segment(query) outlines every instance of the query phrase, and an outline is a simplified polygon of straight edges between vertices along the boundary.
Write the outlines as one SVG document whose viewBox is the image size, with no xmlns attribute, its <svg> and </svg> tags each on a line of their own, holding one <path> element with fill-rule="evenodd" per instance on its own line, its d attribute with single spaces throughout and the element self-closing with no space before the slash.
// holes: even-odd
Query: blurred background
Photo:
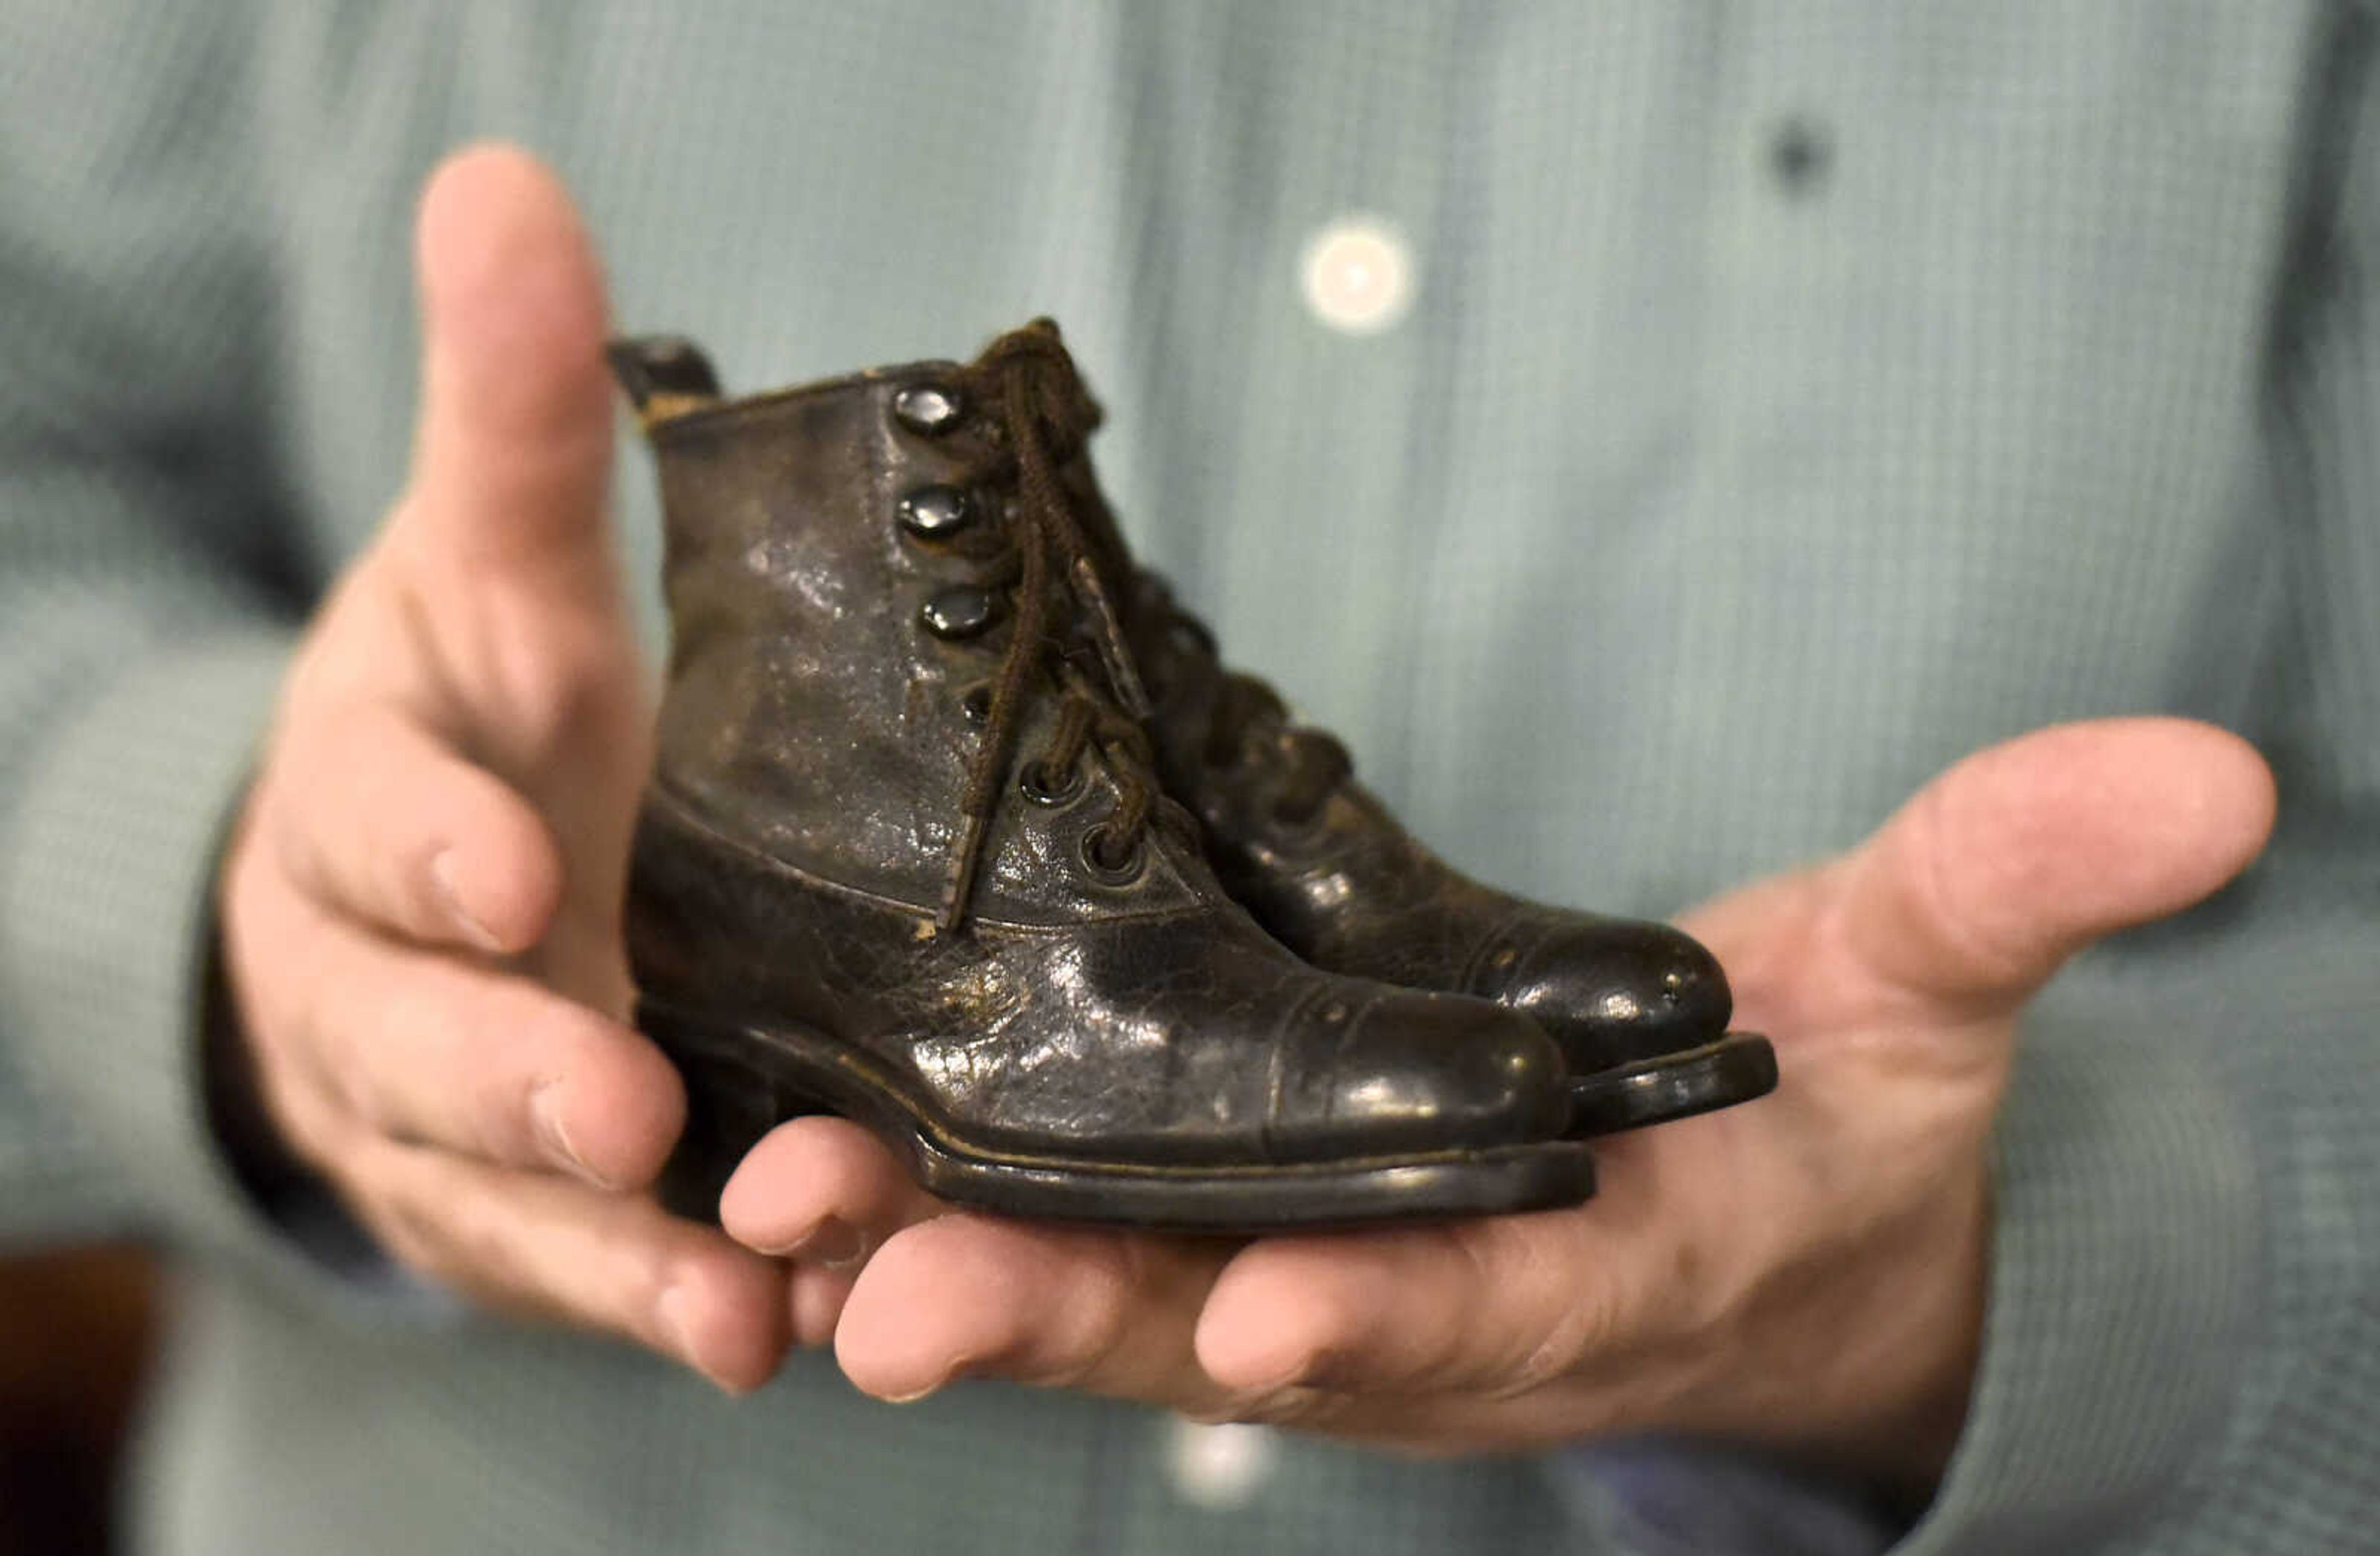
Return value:
<svg viewBox="0 0 2380 1556">
<path fill-rule="evenodd" d="M 111 1482 L 159 1329 L 161 1282 L 151 1257 L 132 1247 L 93 1247 L 0 1258 L 0 1556 L 80 1556 L 112 1550 Z"/>
</svg>

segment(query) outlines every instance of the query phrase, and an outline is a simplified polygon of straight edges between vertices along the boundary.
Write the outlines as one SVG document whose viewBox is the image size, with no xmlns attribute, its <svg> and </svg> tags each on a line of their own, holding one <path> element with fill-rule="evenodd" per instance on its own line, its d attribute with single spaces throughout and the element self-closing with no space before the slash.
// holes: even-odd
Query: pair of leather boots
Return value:
<svg viewBox="0 0 2380 1556">
<path fill-rule="evenodd" d="M 1020 1215 L 1229 1232 L 1548 1209 L 1585 1199 L 1595 1180 L 1585 1138 L 1755 1098 L 1776 1083 L 1767 1041 L 1726 1033 L 1731 997 L 1715 959 L 1676 930 L 1529 903 L 1469 881 L 1424 849 L 1354 777 L 1338 741 L 1293 723 L 1269 687 L 1223 667 L 1210 634 L 1130 558 L 1086 452 L 1099 417 L 1052 324 L 1042 320 L 994 341 L 974 363 L 918 362 L 743 398 L 724 398 L 703 354 L 675 337 L 615 342 L 610 359 L 655 447 L 663 489 L 673 642 L 655 769 L 636 841 L 625 929 L 646 1029 L 687 1080 L 688 1129 L 663 1186 L 673 1206 L 706 1217 L 743 1151 L 787 1116 L 831 1110 L 874 1129 L 928 1190 L 955 1202 Z"/>
</svg>

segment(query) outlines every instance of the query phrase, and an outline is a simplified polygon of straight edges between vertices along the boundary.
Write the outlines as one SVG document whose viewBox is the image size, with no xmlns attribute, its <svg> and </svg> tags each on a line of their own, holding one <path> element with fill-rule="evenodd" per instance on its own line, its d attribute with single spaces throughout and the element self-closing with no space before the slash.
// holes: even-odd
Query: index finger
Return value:
<svg viewBox="0 0 2380 1556">
<path fill-rule="evenodd" d="M 420 723 L 395 706 L 367 701 L 291 722 L 269 780 L 274 787 L 262 819 L 283 867 L 313 901 L 345 918 L 421 943 L 510 954 L 526 949 L 543 934 L 563 893 L 563 862 L 551 832 L 529 803 L 499 778 L 467 760 Z"/>
</svg>

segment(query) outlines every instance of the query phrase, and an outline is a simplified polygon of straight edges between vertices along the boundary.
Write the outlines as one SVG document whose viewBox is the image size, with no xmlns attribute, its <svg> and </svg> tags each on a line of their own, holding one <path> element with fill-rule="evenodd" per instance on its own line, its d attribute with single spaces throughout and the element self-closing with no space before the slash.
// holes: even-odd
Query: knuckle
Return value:
<svg viewBox="0 0 2380 1556">
<path fill-rule="evenodd" d="M 354 1129 L 306 1083 L 292 1076 L 286 1066 L 258 1065 L 257 1085 L 264 1111 L 296 1156 L 330 1176 L 340 1173 Z"/>
<path fill-rule="evenodd" d="M 2012 923 L 1997 906 L 2006 893 L 1994 878 L 2023 867 L 2023 851 L 1977 845 L 1992 833 L 1961 803 L 1962 794 L 1937 785 L 1922 794 L 1912 808 L 1912 878 L 1906 884 L 1914 926 L 1929 935 L 1953 963 L 1970 968 L 1984 982 L 2019 978 L 2037 952 L 2021 923 Z"/>
<path fill-rule="evenodd" d="M 509 1014 L 499 1008 L 450 1017 L 445 1036 L 456 1051 L 454 1068 L 467 1077 L 485 1111 L 506 1119 L 528 1120 L 540 1094 L 568 1078 L 600 1087 L 613 1078 L 604 1048 L 568 1013 L 528 1012 Z"/>
<path fill-rule="evenodd" d="M 1464 1239 L 1479 1292 L 1511 1292 L 1515 1305 L 1507 1320 L 1491 1331 L 1498 1337 L 1481 1358 L 1488 1380 L 1486 1392 L 1496 1397 L 1515 1397 L 1543 1389 L 1574 1371 L 1584 1360 L 1612 1342 L 1617 1315 L 1609 1279 L 1578 1279 L 1578 1245 L 1566 1236 L 1547 1242 L 1532 1230 L 1505 1225 L 1483 1225 Z M 1476 1343 L 1480 1326 L 1464 1323 L 1455 1343 L 1458 1352 Z M 1473 1238 L 1498 1238 L 1497 1246 L 1486 1246 Z"/>
<path fill-rule="evenodd" d="M 335 1065 L 328 1071 L 328 1081 L 342 1108 L 356 1124 L 382 1137 L 403 1144 L 419 1144 L 420 1137 L 400 1107 L 396 1106 L 384 1088 L 353 1065 Z"/>
<path fill-rule="evenodd" d="M 272 1042 L 287 1057 L 319 1069 L 337 1068 L 322 1064 L 335 1049 L 342 1024 L 334 1004 L 335 981 L 322 975 L 319 962 L 312 957 L 288 957 L 277 988 L 278 1019 L 269 1024 Z"/>
<path fill-rule="evenodd" d="M 1615 1335 L 1609 1303 L 1598 1293 L 1590 1290 L 1557 1312 L 1546 1322 L 1516 1336 L 1518 1343 L 1497 1369 L 1497 1380 L 1487 1392 L 1498 1398 L 1513 1398 L 1536 1392 L 1554 1385 L 1576 1372 L 1590 1358 L 1609 1349 Z"/>
<path fill-rule="evenodd" d="M 369 1137 L 402 1142 L 407 1139 L 399 1120 L 379 1087 L 355 1065 L 318 1052 L 298 1065 L 322 1100 L 314 1111 L 324 1149 L 333 1149 L 340 1138 Z"/>
<path fill-rule="evenodd" d="M 1075 1380 L 1088 1376 L 1124 1349 L 1132 1335 L 1136 1300 L 1144 1286 L 1143 1261 L 1135 1244 L 1127 1243 L 1118 1247 L 1095 1247 L 1086 1263 L 1083 1279 L 1071 1298 L 1066 1323 L 1055 1349 L 1056 1370 Z"/>
<path fill-rule="evenodd" d="M 468 1192 L 417 1207 L 416 1217 L 428 1234 L 440 1245 L 448 1266 L 479 1289 L 524 1295 L 545 1295 L 527 1268 L 510 1223 L 486 1192 Z"/>
<path fill-rule="evenodd" d="M 445 1275 L 452 1272 L 446 1229 L 437 1203 L 419 1189 L 402 1167 L 398 1148 L 366 1145 L 343 1153 L 338 1160 L 326 1165 L 324 1170 L 351 1210 L 382 1244 L 409 1266 L 428 1273 Z"/>
<path fill-rule="evenodd" d="M 417 979 L 388 979 L 370 999 L 359 999 L 339 980 L 321 978 L 313 1001 L 316 1015 L 310 1027 L 313 1066 L 323 1085 L 356 1121 L 386 1138 L 410 1142 L 419 1137 L 419 1122 L 411 1100 L 426 1049 L 419 1038 L 432 1019 Z"/>
<path fill-rule="evenodd" d="M 514 1053 L 537 1073 L 530 1079 L 551 1078 L 550 1071 L 609 1072 L 619 1070 L 625 1057 L 620 1051 L 613 1027 L 600 1015 L 572 1001 L 540 989 L 523 1000 L 523 1008 L 502 1013 L 498 1025 L 515 1034 Z M 506 990 L 507 998 L 520 991 Z"/>
<path fill-rule="evenodd" d="M 418 1273 L 443 1280 L 449 1279 L 434 1233 L 410 1207 L 403 1208 L 363 1195 L 351 1195 L 348 1199 L 355 1215 L 377 1245 L 400 1263 Z"/>
<path fill-rule="evenodd" d="M 310 966 L 292 966 L 284 969 L 269 987 L 258 990 L 246 1003 L 247 1036 L 259 1081 L 270 1097 L 283 1099 L 302 1128 L 326 1122 L 332 1105 L 351 1111 L 352 1068 L 339 1062 L 335 1042 L 336 1018 L 328 1007 L 328 981 Z"/>
<path fill-rule="evenodd" d="M 1582 1303 L 1576 1309 L 1564 1313 L 1529 1343 L 1525 1337 L 1513 1360 L 1500 1369 L 1501 1378 L 1488 1392 L 1492 1397 L 1508 1399 L 1536 1392 L 1553 1384 L 1571 1374 L 1593 1347 L 1595 1336 L 1602 1331 L 1590 1304 Z"/>
<path fill-rule="evenodd" d="M 620 1246 L 606 1269 L 607 1282 L 600 1300 L 602 1321 L 625 1332 L 646 1333 L 660 1310 L 662 1297 L 674 1284 L 693 1289 L 701 1279 L 698 1270 L 684 1269 L 671 1251 L 647 1239 L 632 1239 Z"/>
</svg>

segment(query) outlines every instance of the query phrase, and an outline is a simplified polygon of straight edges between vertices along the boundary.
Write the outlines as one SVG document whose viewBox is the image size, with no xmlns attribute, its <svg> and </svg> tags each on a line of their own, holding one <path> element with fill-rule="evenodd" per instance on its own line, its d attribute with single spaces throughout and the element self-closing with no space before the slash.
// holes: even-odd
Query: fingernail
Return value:
<svg viewBox="0 0 2380 1556">
<path fill-rule="evenodd" d="M 857 1230 L 838 1217 L 830 1216 L 820 1221 L 810 1232 L 785 1252 L 784 1256 L 796 1261 L 816 1263 L 829 1269 L 844 1268 L 858 1261 L 866 1251 L 865 1239 Z"/>
<path fill-rule="evenodd" d="M 880 1396 L 886 1404 L 907 1404 L 921 1401 L 940 1392 L 963 1378 L 973 1364 L 973 1358 L 963 1357 L 951 1364 L 935 1380 L 924 1387 L 911 1392 Z"/>
<path fill-rule="evenodd" d="M 431 859 L 429 869 L 434 887 L 447 914 L 458 928 L 482 949 L 492 952 L 500 951 L 504 948 L 498 937 L 464 905 L 458 888 L 455 851 L 449 847 L 440 851 Z"/>
<path fill-rule="evenodd" d="M 574 1145 L 564 1122 L 560 1081 L 549 1081 L 533 1090 L 529 1103 L 532 1123 L 552 1162 L 591 1185 L 607 1188 L 615 1186 L 590 1167 Z"/>
</svg>

